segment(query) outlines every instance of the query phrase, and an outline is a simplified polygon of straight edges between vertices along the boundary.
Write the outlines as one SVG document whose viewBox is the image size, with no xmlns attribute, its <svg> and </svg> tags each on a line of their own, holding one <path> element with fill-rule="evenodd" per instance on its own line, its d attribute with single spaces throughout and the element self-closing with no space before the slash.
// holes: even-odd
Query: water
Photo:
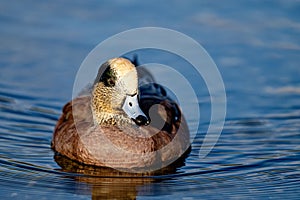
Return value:
<svg viewBox="0 0 300 200">
<path fill-rule="evenodd" d="M 299 58 L 300 48 L 300 2 L 287 0 L 267 1 L 249 1 L 238 4 L 235 0 L 224 3 L 205 1 L 186 2 L 174 1 L 174 3 L 157 1 L 145 2 L 133 1 L 90 1 L 86 2 L 76 1 L 57 2 L 29 1 L 24 2 L 2 1 L 0 19 L 0 65 L 0 193 L 1 199 L 56 199 L 75 198 L 88 199 L 97 197 L 152 199 L 299 199 L 300 175 L 300 78 Z M 75 75 L 82 61 L 91 49 L 109 36 L 128 29 L 142 26 L 159 26 L 178 30 L 192 37 L 204 46 L 216 63 L 224 80 L 227 94 L 227 116 L 225 126 L 217 145 L 205 159 L 199 159 L 198 155 L 208 122 L 205 118 L 201 122 L 201 127 L 192 145 L 192 150 L 184 164 L 167 173 L 149 177 L 116 176 L 116 172 L 96 172 L 92 169 L 63 169 L 56 163 L 50 145 L 54 126 L 61 112 L 61 107 L 72 97 L 72 89 Z M 208 95 L 204 92 L 200 94 L 203 109 L 209 110 Z M 167 59 L 161 55 L 160 60 Z"/>
</svg>

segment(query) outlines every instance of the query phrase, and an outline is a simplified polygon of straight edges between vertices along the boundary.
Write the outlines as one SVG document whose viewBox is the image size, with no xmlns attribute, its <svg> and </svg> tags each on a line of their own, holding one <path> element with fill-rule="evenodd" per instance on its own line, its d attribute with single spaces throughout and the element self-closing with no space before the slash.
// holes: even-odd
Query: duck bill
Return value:
<svg viewBox="0 0 300 200">
<path fill-rule="evenodd" d="M 128 95 L 127 95 L 124 103 L 122 108 L 125 113 L 139 126 L 144 125 L 148 125 L 150 121 L 149 120 L 149 119 L 144 113 L 141 109 L 138 102 L 138 96 L 137 94 L 132 96 Z"/>
</svg>

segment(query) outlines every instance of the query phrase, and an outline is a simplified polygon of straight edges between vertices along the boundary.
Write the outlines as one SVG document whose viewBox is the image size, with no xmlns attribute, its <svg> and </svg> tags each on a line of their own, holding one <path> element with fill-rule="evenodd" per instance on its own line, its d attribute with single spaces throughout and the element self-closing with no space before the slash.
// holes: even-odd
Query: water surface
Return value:
<svg viewBox="0 0 300 200">
<path fill-rule="evenodd" d="M 0 16 L 0 65 L 0 195 L 2 199 L 64 199 L 69 198 L 88 199 L 92 197 L 152 199 L 291 199 L 299 199 L 300 175 L 300 70 L 299 66 L 300 40 L 300 1 L 248 1 L 241 4 L 231 0 L 224 3 L 205 1 L 183 2 L 179 1 L 169 2 L 152 2 L 133 1 L 84 1 L 53 1 L 49 2 L 37 1 L 15 2 L 2 0 Z M 65 171 L 55 162 L 54 153 L 50 148 L 53 129 L 64 104 L 71 99 L 75 74 L 86 55 L 100 42 L 112 35 L 125 30 L 142 26 L 160 26 L 180 31 L 192 37 L 204 46 L 216 63 L 224 80 L 227 94 L 227 116 L 225 125 L 218 143 L 210 154 L 202 160 L 198 156 L 209 121 L 210 105 L 208 92 L 204 89 L 198 94 L 203 117 L 196 137 L 192 145 L 192 150 L 185 162 L 168 172 L 149 177 L 116 176 L 116 172 L 95 172 L 91 169 L 79 169 L 75 167 Z M 176 65 L 177 61 L 170 59 L 164 55 L 155 55 L 156 59 Z M 140 57 L 141 63 L 154 55 L 150 53 Z"/>
</svg>

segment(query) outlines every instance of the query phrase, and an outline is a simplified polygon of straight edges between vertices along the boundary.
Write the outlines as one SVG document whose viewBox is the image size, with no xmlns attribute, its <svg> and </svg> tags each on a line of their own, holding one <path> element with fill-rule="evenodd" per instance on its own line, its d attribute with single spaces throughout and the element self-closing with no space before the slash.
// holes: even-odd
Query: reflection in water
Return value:
<svg viewBox="0 0 300 200">
<path fill-rule="evenodd" d="M 93 196 L 107 197 L 108 194 L 117 197 L 160 199 L 300 199 L 300 146 L 299 39 L 299 1 L 276 0 L 271 2 L 255 0 L 239 4 L 232 0 L 222 4 L 211 1 L 195 1 L 189 4 L 185 1 L 173 1 L 171 10 L 169 1 L 128 1 L 124 4 L 117 4 L 118 1 L 107 1 L 107 4 L 94 1 L 79 1 L 75 0 L 68 4 L 54 0 L 50 3 L 45 1 L 2 1 L 0 19 L 1 28 L 0 33 L 0 190 L 0 199 L 89 199 Z M 199 152 L 210 115 L 210 97 L 201 86 L 199 97 L 201 113 L 201 125 L 193 142 L 192 149 L 185 162 L 172 170 L 145 177 L 134 177 L 116 172 L 105 172 L 113 176 L 102 176 L 90 169 L 64 161 L 58 161 L 62 166 L 58 166 L 53 158 L 54 152 L 49 148 L 55 124 L 61 112 L 61 107 L 71 98 L 72 86 L 77 69 L 88 52 L 97 44 L 112 35 L 131 27 L 148 26 L 149 21 L 152 26 L 169 27 L 189 35 L 204 45 L 218 66 L 226 86 L 228 111 L 225 127 L 217 144 L 207 157 L 199 160 Z M 171 66 L 180 62 L 160 55 L 149 54 L 140 56 L 141 62 L 154 58 Z M 188 76 L 193 82 L 193 73 Z M 160 14 L 153 16 L 153 10 Z"/>
<path fill-rule="evenodd" d="M 159 170 L 153 172 L 143 173 L 131 173 L 118 171 L 111 168 L 90 166 L 81 164 L 71 160 L 64 156 L 57 154 L 54 157 L 55 160 L 59 165 L 62 168 L 61 171 L 75 174 L 77 175 L 69 178 L 71 178 L 78 182 L 87 183 L 91 189 L 92 199 L 136 199 L 137 194 L 142 195 L 141 191 L 138 191 L 140 187 L 152 183 L 160 181 L 156 177 L 161 176 L 159 175 L 175 174 L 178 168 L 182 167 L 185 163 L 185 159 L 190 151 L 190 148 L 181 158 L 171 165 Z"/>
<path fill-rule="evenodd" d="M 171 166 L 151 174 L 130 174 L 106 168 L 96 168 L 88 166 L 84 166 L 58 155 L 53 159 L 54 152 L 50 149 L 50 145 L 53 129 L 61 109 L 55 101 L 48 101 L 42 98 L 29 99 L 25 96 L 17 98 L 12 95 L 0 92 L 1 99 L 9 99 L 0 103 L 0 118 L 2 122 L 0 126 L 0 168 L 1 174 L 0 181 L 2 198 L 38 197 L 64 198 L 91 197 L 96 198 L 132 198 L 146 196 L 156 196 L 169 195 L 180 198 L 188 197 L 197 199 L 210 197 L 214 198 L 216 194 L 222 194 L 223 198 L 248 197 L 257 196 L 264 198 L 286 195 L 285 191 L 295 191 L 299 184 L 299 142 L 300 118 L 292 112 L 266 114 L 259 117 L 250 117 L 228 118 L 219 141 L 211 153 L 204 160 L 198 157 L 204 133 L 199 133 L 193 142 L 191 152 L 179 162 Z M 297 192 L 289 193 L 290 198 L 297 196 Z M 264 192 L 271 191 L 276 193 Z"/>
</svg>

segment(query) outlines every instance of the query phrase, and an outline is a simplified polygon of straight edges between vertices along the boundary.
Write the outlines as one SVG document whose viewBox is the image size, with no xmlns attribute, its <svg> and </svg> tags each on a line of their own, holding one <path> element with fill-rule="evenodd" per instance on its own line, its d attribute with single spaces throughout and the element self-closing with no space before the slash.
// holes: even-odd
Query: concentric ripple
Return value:
<svg viewBox="0 0 300 200">
<path fill-rule="evenodd" d="M 0 166 L 1 176 L 0 181 L 1 191 L 5 191 L 4 197 L 14 197 L 19 198 L 23 195 L 30 197 L 36 197 L 47 196 L 52 198 L 62 196 L 86 198 L 91 195 L 106 198 L 114 194 L 118 197 L 139 195 L 145 198 L 154 194 L 167 195 L 171 187 L 179 196 L 192 198 L 196 196 L 206 198 L 217 192 L 225 198 L 233 198 L 237 197 L 250 198 L 254 196 L 262 198 L 267 198 L 276 195 L 280 197 L 284 194 L 291 198 L 297 195 L 291 191 L 295 191 L 300 184 L 299 158 L 300 154 L 299 145 L 300 141 L 299 132 L 300 117 L 296 117 L 293 113 L 266 115 L 260 118 L 233 118 L 227 120 L 219 142 L 210 154 L 204 159 L 200 160 L 198 155 L 203 139 L 204 133 L 199 132 L 192 145 L 192 150 L 185 161 L 170 171 L 163 171 L 145 176 L 141 176 L 100 169 L 86 168 L 69 161 L 62 161 L 55 159 L 69 167 L 63 169 L 54 162 L 54 153 L 50 148 L 52 132 L 61 109 L 60 102 L 39 97 L 29 97 L 22 94 L 11 94 L 7 92 L 0 91 L 0 141 Z"/>
</svg>

